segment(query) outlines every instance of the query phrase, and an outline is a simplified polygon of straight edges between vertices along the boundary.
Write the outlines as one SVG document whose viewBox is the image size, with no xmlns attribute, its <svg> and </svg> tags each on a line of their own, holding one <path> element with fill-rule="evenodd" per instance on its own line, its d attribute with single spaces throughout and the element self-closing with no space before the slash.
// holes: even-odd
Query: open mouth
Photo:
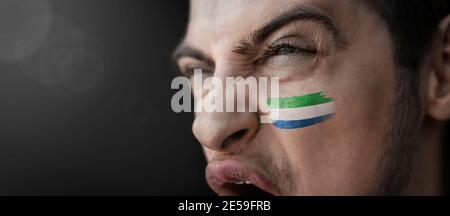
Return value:
<svg viewBox="0 0 450 216">
<path fill-rule="evenodd" d="M 218 195 L 225 196 L 271 196 L 279 194 L 273 185 L 265 176 L 253 169 L 237 161 L 231 160 L 226 161 L 219 161 L 210 163 L 206 170 L 206 178 L 209 185 Z"/>
</svg>

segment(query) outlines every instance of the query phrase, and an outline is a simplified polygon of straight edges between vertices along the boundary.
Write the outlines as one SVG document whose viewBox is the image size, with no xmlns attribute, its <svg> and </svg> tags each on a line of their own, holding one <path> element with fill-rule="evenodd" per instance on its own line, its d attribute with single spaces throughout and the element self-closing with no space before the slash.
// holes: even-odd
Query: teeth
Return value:
<svg viewBox="0 0 450 216">
<path fill-rule="evenodd" d="M 246 185 L 253 184 L 249 181 L 237 181 L 239 182 L 234 182 L 234 184 L 239 185 Z"/>
</svg>

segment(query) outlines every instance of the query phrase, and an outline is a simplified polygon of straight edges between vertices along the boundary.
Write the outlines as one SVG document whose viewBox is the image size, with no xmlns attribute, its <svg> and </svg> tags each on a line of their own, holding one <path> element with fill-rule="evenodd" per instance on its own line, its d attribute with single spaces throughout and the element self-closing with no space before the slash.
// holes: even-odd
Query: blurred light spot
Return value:
<svg viewBox="0 0 450 216">
<path fill-rule="evenodd" d="M 0 0 L 0 61 L 18 61 L 33 55 L 40 47 L 46 38 L 49 32 L 51 24 L 51 14 L 48 1 L 46 0 Z"/>
<path fill-rule="evenodd" d="M 78 94 L 88 93 L 95 88 L 100 80 L 104 70 L 103 63 L 98 55 L 92 50 L 86 47 L 78 48 L 75 47 L 71 48 L 57 48 L 53 49 L 46 58 L 41 59 L 41 66 L 40 74 L 42 82 L 48 87 L 53 88 L 54 90 L 77 95 Z"/>
<path fill-rule="evenodd" d="M 69 99 L 88 96 L 98 90 L 104 77 L 105 67 L 105 58 L 102 54 L 101 49 L 101 42 L 91 35 L 61 16 L 54 14 L 54 21 L 52 24 L 52 29 L 44 44 L 35 57 L 20 62 L 21 67 L 26 74 L 31 78 L 47 87 L 54 95 L 62 98 Z"/>
</svg>

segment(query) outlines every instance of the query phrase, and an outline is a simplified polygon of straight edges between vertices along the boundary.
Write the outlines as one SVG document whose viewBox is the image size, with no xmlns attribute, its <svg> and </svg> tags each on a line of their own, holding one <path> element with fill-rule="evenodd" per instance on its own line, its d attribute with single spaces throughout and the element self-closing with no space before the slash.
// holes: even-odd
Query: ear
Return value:
<svg viewBox="0 0 450 216">
<path fill-rule="evenodd" d="M 450 14 L 440 22 L 435 44 L 434 49 L 433 61 L 428 88 L 428 113 L 432 118 L 437 120 L 444 121 L 450 119 Z"/>
</svg>

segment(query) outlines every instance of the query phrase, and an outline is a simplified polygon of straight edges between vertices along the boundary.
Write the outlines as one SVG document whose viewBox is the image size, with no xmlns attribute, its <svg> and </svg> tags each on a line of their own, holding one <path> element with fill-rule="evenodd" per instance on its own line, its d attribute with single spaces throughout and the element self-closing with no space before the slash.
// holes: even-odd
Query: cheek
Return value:
<svg viewBox="0 0 450 216">
<path fill-rule="evenodd" d="M 312 86 L 311 83 L 318 83 L 317 79 L 323 81 L 310 88 L 303 88 L 299 91 L 309 91 L 313 89 L 320 89 L 335 99 L 335 117 L 329 121 L 303 129 L 293 130 L 276 130 L 278 135 L 292 165 L 299 193 L 308 194 L 345 194 L 370 192 L 380 176 L 378 167 L 385 148 L 386 131 L 390 124 L 391 107 L 394 93 L 394 76 L 395 68 L 388 52 L 383 54 L 382 50 L 377 51 L 375 47 L 374 54 L 362 57 L 356 53 L 348 55 L 337 64 L 330 64 L 321 69 L 330 74 L 321 73 L 312 80 L 307 80 L 295 84 L 295 86 Z"/>
<path fill-rule="evenodd" d="M 367 185 L 371 185 L 376 178 L 376 170 L 381 156 L 385 148 L 384 143 L 386 135 L 386 127 L 389 123 L 389 114 L 390 93 L 384 91 L 378 92 L 373 90 L 375 86 L 357 92 L 351 91 L 342 91 L 340 95 L 347 95 L 336 99 L 336 108 L 335 117 L 325 122 L 307 128 L 292 130 L 276 130 L 277 137 L 280 137 L 280 142 L 288 156 L 293 168 L 294 176 L 296 176 L 297 187 L 300 192 L 308 194 L 325 193 L 333 192 L 337 194 L 348 193 L 352 190 L 365 191 L 369 190 Z"/>
</svg>

